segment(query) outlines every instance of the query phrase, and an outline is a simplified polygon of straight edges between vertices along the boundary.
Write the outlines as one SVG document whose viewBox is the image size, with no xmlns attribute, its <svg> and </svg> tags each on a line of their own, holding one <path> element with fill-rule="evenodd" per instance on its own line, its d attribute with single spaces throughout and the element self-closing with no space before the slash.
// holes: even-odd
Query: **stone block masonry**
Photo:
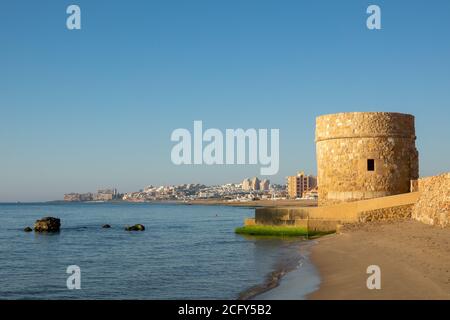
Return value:
<svg viewBox="0 0 450 320">
<path fill-rule="evenodd" d="M 268 208 L 256 209 L 255 219 L 250 222 L 259 225 L 306 225 L 309 229 L 314 223 L 316 228 L 332 229 L 341 224 L 380 221 L 392 221 L 408 219 L 414 219 L 427 224 L 443 227 L 450 227 L 450 173 L 428 178 L 418 178 L 419 168 L 419 158 L 415 143 L 415 117 L 407 114 L 382 112 L 354 112 L 352 113 L 341 113 L 321 116 L 316 119 L 316 143 L 319 203 L 319 207 L 279 208 Z"/>
<path fill-rule="evenodd" d="M 442 175 L 419 179 L 416 184 L 417 187 L 420 193 L 419 199 L 413 208 L 412 218 L 426 224 L 444 227 L 450 227 L 450 173 L 442 174 Z"/>
<path fill-rule="evenodd" d="M 264 225 L 300 225 L 306 222 L 309 229 L 314 224 L 316 228 L 324 228 L 325 232 L 341 224 L 380 221 L 394 221 L 414 219 L 426 224 L 442 227 L 450 227 L 450 172 L 442 175 L 419 179 L 411 183 L 416 191 L 392 196 L 349 202 L 326 206 L 315 207 L 263 208 L 256 209 L 253 224 Z"/>
<path fill-rule="evenodd" d="M 355 112 L 351 113 L 341 113 L 321 116 L 316 119 L 316 145 L 318 176 L 319 206 L 330 205 L 344 202 L 361 200 L 382 197 L 410 192 L 411 180 L 418 180 L 418 152 L 415 145 L 415 125 L 414 116 L 406 114 L 381 112 Z"/>
<path fill-rule="evenodd" d="M 360 222 L 387 221 L 394 221 L 407 220 L 411 218 L 414 204 L 409 204 L 407 205 L 390 207 L 362 212 L 360 214 L 359 218 Z"/>
</svg>

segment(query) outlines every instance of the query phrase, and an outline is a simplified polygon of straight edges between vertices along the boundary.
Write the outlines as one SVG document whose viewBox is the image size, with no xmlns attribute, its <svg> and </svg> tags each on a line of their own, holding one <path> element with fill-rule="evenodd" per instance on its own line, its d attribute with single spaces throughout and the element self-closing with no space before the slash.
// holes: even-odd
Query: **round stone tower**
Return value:
<svg viewBox="0 0 450 320">
<path fill-rule="evenodd" d="M 411 180 L 418 180 L 418 152 L 415 145 L 415 121 L 414 116 L 406 114 L 381 112 L 354 112 L 352 113 L 342 113 L 320 116 L 316 120 L 316 143 L 318 178 L 319 205 L 326 205 L 349 201 L 354 201 L 410 192 Z"/>
</svg>

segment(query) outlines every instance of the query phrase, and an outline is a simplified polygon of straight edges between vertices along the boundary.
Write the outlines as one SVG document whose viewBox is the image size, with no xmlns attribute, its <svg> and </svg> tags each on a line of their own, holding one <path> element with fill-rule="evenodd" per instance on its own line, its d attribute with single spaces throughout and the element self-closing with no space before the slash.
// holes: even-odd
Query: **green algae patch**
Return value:
<svg viewBox="0 0 450 320">
<path fill-rule="evenodd" d="M 246 226 L 235 229 L 235 233 L 243 235 L 266 236 L 291 237 L 314 237 L 324 235 L 332 232 L 320 232 L 308 231 L 308 229 L 303 227 L 287 226 L 277 226 L 255 225 L 249 225 L 251 226 Z"/>
</svg>

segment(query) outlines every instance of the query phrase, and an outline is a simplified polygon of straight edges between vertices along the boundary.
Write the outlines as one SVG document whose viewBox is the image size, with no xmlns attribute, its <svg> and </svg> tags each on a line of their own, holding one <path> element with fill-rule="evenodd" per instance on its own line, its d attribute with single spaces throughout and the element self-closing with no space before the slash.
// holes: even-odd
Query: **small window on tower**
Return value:
<svg viewBox="0 0 450 320">
<path fill-rule="evenodd" d="M 370 171 L 375 171 L 375 163 L 374 159 L 368 159 L 367 162 L 367 170 Z"/>
</svg>

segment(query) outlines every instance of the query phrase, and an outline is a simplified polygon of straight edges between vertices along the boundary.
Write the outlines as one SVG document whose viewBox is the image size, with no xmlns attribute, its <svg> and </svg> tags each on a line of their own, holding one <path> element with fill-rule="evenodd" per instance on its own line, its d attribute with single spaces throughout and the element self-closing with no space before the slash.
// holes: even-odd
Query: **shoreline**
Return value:
<svg viewBox="0 0 450 320">
<path fill-rule="evenodd" d="M 309 240 L 301 244 L 297 251 L 299 255 L 296 265 L 292 268 L 281 274 L 274 286 L 270 288 L 252 296 L 249 300 L 286 300 L 290 301 L 307 300 L 308 295 L 316 291 L 320 284 L 320 278 L 316 268 L 310 258 L 311 249 L 315 244 L 315 240 Z"/>
<path fill-rule="evenodd" d="M 311 247 L 311 261 L 319 271 L 321 282 L 318 290 L 308 295 L 306 299 L 315 300 L 420 300 L 450 300 L 450 229 L 443 229 L 427 225 L 411 220 L 401 222 L 360 224 L 356 226 L 346 226 L 341 234 L 329 235 L 316 240 L 317 244 Z M 378 265 L 381 269 L 381 290 L 369 290 L 366 284 L 368 277 L 367 268 L 372 265 Z"/>
<path fill-rule="evenodd" d="M 238 300 L 280 300 L 280 298 L 290 300 L 296 300 L 300 297 L 304 299 L 307 295 L 315 290 L 319 282 L 319 279 L 309 258 L 310 248 L 315 244 L 314 240 L 302 239 L 296 240 L 286 248 L 280 248 L 287 251 L 279 256 L 273 271 L 268 274 L 263 282 L 247 289 L 241 292 L 238 297 Z M 299 289 L 297 285 L 299 279 L 303 286 Z M 309 281 L 313 286 L 305 286 L 304 283 Z"/>
<path fill-rule="evenodd" d="M 272 300 L 435 300 L 450 300 L 450 230 L 423 224 L 413 220 L 393 222 L 376 222 L 345 226 L 341 233 L 322 236 L 301 246 L 297 249 L 302 253 L 303 265 L 275 274 L 276 280 L 263 290 L 257 292 L 247 299 Z M 367 268 L 372 265 L 378 265 L 381 270 L 381 290 L 368 290 L 367 279 L 372 274 L 367 274 Z M 317 279 L 309 280 L 316 275 Z"/>
<path fill-rule="evenodd" d="M 317 206 L 317 200 L 308 200 L 259 200 L 242 202 L 236 201 L 214 200 L 195 200 L 187 202 L 179 202 L 180 204 L 193 205 L 199 205 L 222 206 L 247 207 L 253 208 L 270 207 L 312 207 Z"/>
<path fill-rule="evenodd" d="M 44 204 L 161 204 L 184 205 L 220 206 L 225 206 L 249 208 L 278 207 L 316 207 L 318 202 L 315 200 L 309 200 L 305 199 L 301 200 L 265 200 L 239 201 L 231 201 L 219 199 L 212 200 L 193 200 L 189 201 L 171 200 L 134 201 L 121 200 L 103 201 L 71 201 L 57 200 L 41 202 L 16 202 L 0 203 L 0 204 L 11 205 L 15 205 L 19 204 L 23 205 Z"/>
</svg>

